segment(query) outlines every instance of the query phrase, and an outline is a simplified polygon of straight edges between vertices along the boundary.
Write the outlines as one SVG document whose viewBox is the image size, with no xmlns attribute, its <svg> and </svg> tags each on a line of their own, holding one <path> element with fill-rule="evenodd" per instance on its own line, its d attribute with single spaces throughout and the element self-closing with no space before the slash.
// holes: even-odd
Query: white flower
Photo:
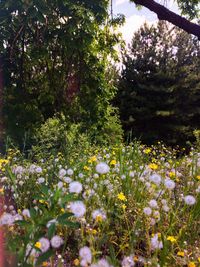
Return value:
<svg viewBox="0 0 200 267">
<path fill-rule="evenodd" d="M 198 186 L 197 190 L 196 188 L 196 193 L 200 193 L 200 186 Z"/>
<path fill-rule="evenodd" d="M 40 185 L 41 184 L 45 182 L 45 178 L 41 177 L 40 178 L 39 177 L 37 181 Z"/>
<path fill-rule="evenodd" d="M 12 225 L 14 221 L 14 217 L 10 214 L 9 213 L 5 213 L 1 216 L 0 221 L 0 225 Z"/>
<path fill-rule="evenodd" d="M 151 239 L 151 248 L 152 250 L 161 249 L 163 248 L 163 244 L 162 241 L 159 241 L 158 236 L 158 234 L 155 234 Z"/>
<path fill-rule="evenodd" d="M 69 176 L 73 175 L 73 173 L 74 173 L 72 169 L 69 169 L 68 168 L 67 173 Z"/>
<path fill-rule="evenodd" d="M 105 212 L 101 211 L 103 210 L 98 209 L 96 211 L 95 209 L 92 213 L 92 217 L 95 221 L 97 218 L 102 218 L 100 219 L 104 220 L 106 219 L 106 215 Z"/>
<path fill-rule="evenodd" d="M 79 256 L 85 261 L 87 262 L 85 263 L 91 263 L 92 259 L 92 254 L 90 248 L 86 246 L 82 247 L 79 251 Z"/>
<path fill-rule="evenodd" d="M 24 168 L 22 166 L 18 166 L 13 169 L 14 174 L 22 174 L 24 172 Z"/>
<path fill-rule="evenodd" d="M 58 248 L 63 244 L 63 240 L 60 236 L 56 235 L 57 236 L 52 237 L 51 242 L 51 246 L 54 248 Z"/>
<path fill-rule="evenodd" d="M 36 168 L 38 167 L 34 164 L 32 164 L 31 166 L 30 164 L 29 171 L 30 173 L 34 173 Z"/>
<path fill-rule="evenodd" d="M 149 207 L 145 207 L 143 210 L 143 211 L 146 215 L 150 216 L 152 212 L 152 209 Z"/>
<path fill-rule="evenodd" d="M 152 174 L 149 178 L 149 180 L 157 185 L 159 185 L 161 182 L 161 176 L 157 174 Z"/>
<path fill-rule="evenodd" d="M 59 177 L 64 177 L 66 175 L 67 171 L 64 169 L 60 169 L 59 172 Z"/>
<path fill-rule="evenodd" d="M 153 208 L 157 208 L 158 206 L 157 201 L 153 199 L 154 200 L 150 200 L 149 203 L 150 207 Z"/>
<path fill-rule="evenodd" d="M 187 205 L 194 205 L 196 201 L 196 200 L 192 195 L 188 195 L 184 197 L 184 200 Z"/>
<path fill-rule="evenodd" d="M 57 183 L 58 190 L 59 188 L 60 190 L 63 186 L 63 181 L 62 183 L 61 181 Z"/>
<path fill-rule="evenodd" d="M 101 174 L 105 174 L 109 172 L 110 168 L 106 163 L 102 162 L 100 162 L 100 163 L 96 165 L 96 171 Z"/>
<path fill-rule="evenodd" d="M 84 259 L 83 258 L 80 262 L 80 266 L 84 267 L 88 267 L 88 264 L 86 260 Z"/>
<path fill-rule="evenodd" d="M 164 184 L 167 189 L 172 190 L 175 188 L 175 182 L 173 180 L 169 179 L 165 179 L 165 180 Z"/>
<path fill-rule="evenodd" d="M 80 182 L 74 181 L 75 182 L 71 182 L 69 185 L 69 192 L 71 193 L 75 193 L 79 194 L 82 190 L 82 184 Z"/>
<path fill-rule="evenodd" d="M 19 214 L 17 214 L 13 216 L 14 220 L 15 221 L 19 221 L 23 220 L 23 217 Z"/>
<path fill-rule="evenodd" d="M 135 175 L 135 171 L 130 171 L 129 176 L 133 178 Z"/>
<path fill-rule="evenodd" d="M 72 212 L 75 216 L 76 217 L 78 218 L 83 216 L 85 214 L 86 210 L 86 208 L 83 202 L 81 201 L 74 201 L 76 202 L 71 202 L 70 204 L 70 208 Z"/>
<path fill-rule="evenodd" d="M 30 211 L 28 209 L 24 209 L 22 212 L 22 214 L 25 218 L 26 217 L 30 218 Z"/>
<path fill-rule="evenodd" d="M 129 255 L 131 256 L 124 257 L 122 261 L 122 267 L 131 267 L 135 266 L 134 257 L 134 255 Z"/>
<path fill-rule="evenodd" d="M 108 262 L 108 261 L 104 259 L 100 259 L 97 263 L 97 266 L 100 267 L 111 267 Z"/>
<path fill-rule="evenodd" d="M 38 166 L 38 168 L 37 166 L 35 170 L 36 172 L 37 173 L 41 173 L 42 172 L 42 168 Z"/>
<path fill-rule="evenodd" d="M 99 176 L 96 172 L 93 176 L 95 179 L 99 178 Z"/>
<path fill-rule="evenodd" d="M 163 205 L 162 209 L 166 212 L 168 212 L 170 209 L 167 205 Z"/>
<path fill-rule="evenodd" d="M 26 248 L 26 256 L 29 256 L 27 255 L 35 257 L 39 256 L 39 252 L 35 250 L 37 249 L 33 248 L 33 245 L 32 247 L 29 243 Z"/>
<path fill-rule="evenodd" d="M 49 247 L 50 247 L 50 243 L 48 239 L 46 238 L 40 238 L 39 241 L 41 244 L 41 248 L 40 249 L 43 253 L 48 251 Z"/>
<path fill-rule="evenodd" d="M 63 177 L 64 182 L 67 183 L 69 183 L 73 180 L 69 177 Z"/>
</svg>

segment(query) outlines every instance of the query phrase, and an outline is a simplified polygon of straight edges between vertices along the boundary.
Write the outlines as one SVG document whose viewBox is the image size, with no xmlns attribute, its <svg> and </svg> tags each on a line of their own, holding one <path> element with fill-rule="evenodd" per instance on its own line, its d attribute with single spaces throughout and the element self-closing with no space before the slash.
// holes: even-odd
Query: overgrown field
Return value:
<svg viewBox="0 0 200 267">
<path fill-rule="evenodd" d="M 136 144 L 131 145 L 85 151 L 80 151 L 78 157 L 67 159 L 61 154 L 47 158 L 30 160 L 25 159 L 19 151 L 9 150 L 7 156 L 0 160 L 1 194 L 5 199 L 6 203 L 2 204 L 4 212 L 1 217 L 0 222 L 6 234 L 7 249 L 15 255 L 19 266 L 66 266 L 99 267 L 120 266 L 124 267 L 141 266 L 187 266 L 192 267 L 200 265 L 200 154 L 196 149 L 192 149 L 189 155 L 177 157 L 175 151 L 167 149 L 161 144 L 155 147 L 147 147 Z"/>
</svg>

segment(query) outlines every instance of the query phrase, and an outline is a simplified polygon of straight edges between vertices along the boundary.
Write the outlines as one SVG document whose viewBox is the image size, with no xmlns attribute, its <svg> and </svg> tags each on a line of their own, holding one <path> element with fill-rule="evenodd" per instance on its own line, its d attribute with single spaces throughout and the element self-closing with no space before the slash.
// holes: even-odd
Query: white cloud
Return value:
<svg viewBox="0 0 200 267">
<path fill-rule="evenodd" d="M 133 15 L 127 18 L 125 23 L 119 30 L 122 34 L 123 35 L 123 39 L 125 40 L 127 44 L 131 42 L 133 35 L 133 33 L 139 29 L 145 22 L 148 24 L 152 24 L 156 22 L 157 21 L 148 21 L 144 15 Z"/>
<path fill-rule="evenodd" d="M 116 1 L 115 5 L 118 6 L 123 4 L 129 1 L 127 0 L 116 0 Z"/>
</svg>

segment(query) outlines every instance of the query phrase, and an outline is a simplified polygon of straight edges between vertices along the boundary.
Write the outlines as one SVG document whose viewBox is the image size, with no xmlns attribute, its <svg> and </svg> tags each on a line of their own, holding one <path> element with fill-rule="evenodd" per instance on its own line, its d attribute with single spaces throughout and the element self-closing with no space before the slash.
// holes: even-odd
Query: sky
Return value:
<svg viewBox="0 0 200 267">
<path fill-rule="evenodd" d="M 155 23 L 158 21 L 157 16 L 146 8 L 142 8 L 141 10 L 137 10 L 134 3 L 130 3 L 130 1 L 128 0 L 113 0 L 113 12 L 115 15 L 121 13 L 119 14 L 124 14 L 126 18 L 126 22 L 125 23 L 120 30 L 122 32 L 124 40 L 125 40 L 127 44 L 131 42 L 133 34 L 140 26 L 146 22 L 149 24 Z M 160 4 L 164 4 L 164 2 L 168 2 L 165 5 L 166 7 L 175 12 L 178 13 L 178 8 L 176 4 L 175 4 L 173 0 L 166 1 L 162 0 L 158 1 Z"/>
</svg>

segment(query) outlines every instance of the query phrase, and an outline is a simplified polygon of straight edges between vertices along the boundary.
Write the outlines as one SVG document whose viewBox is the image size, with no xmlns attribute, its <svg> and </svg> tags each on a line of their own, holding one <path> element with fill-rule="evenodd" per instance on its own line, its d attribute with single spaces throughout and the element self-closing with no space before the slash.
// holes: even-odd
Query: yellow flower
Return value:
<svg viewBox="0 0 200 267">
<path fill-rule="evenodd" d="M 41 247 L 41 243 L 40 242 L 36 242 L 35 245 L 36 248 L 40 249 Z"/>
<path fill-rule="evenodd" d="M 97 161 L 97 160 L 96 156 L 92 156 L 88 161 L 88 163 L 92 163 Z"/>
<path fill-rule="evenodd" d="M 169 175 L 170 178 L 175 178 L 176 176 L 174 172 L 170 172 Z"/>
<path fill-rule="evenodd" d="M 200 257 L 198 257 L 198 262 L 200 262 Z"/>
<path fill-rule="evenodd" d="M 61 210 L 61 213 L 64 213 L 65 211 L 65 209 L 63 207 Z"/>
<path fill-rule="evenodd" d="M 123 193 L 124 192 L 120 192 L 117 196 L 119 200 L 123 201 L 127 201 L 127 200 L 125 196 Z"/>
<path fill-rule="evenodd" d="M 197 175 L 196 179 L 200 180 L 200 175 Z"/>
<path fill-rule="evenodd" d="M 158 165 L 154 163 L 150 163 L 152 164 L 149 164 L 149 168 L 151 168 L 153 170 L 157 170 L 158 169 Z"/>
<path fill-rule="evenodd" d="M 168 236 L 167 239 L 169 241 L 172 243 L 176 242 L 178 240 L 173 236 Z"/>
<path fill-rule="evenodd" d="M 151 152 L 151 148 L 146 148 L 145 150 L 144 148 L 144 153 L 147 154 L 149 154 Z"/>
<path fill-rule="evenodd" d="M 103 220 L 102 216 L 101 215 L 97 215 L 95 220 L 97 221 L 95 222 L 102 222 Z"/>
<path fill-rule="evenodd" d="M 88 166 L 84 166 L 83 169 L 87 171 L 91 170 L 90 169 Z"/>
<path fill-rule="evenodd" d="M 112 166 L 116 165 L 117 161 L 116 163 L 116 160 L 112 160 L 110 163 L 110 165 L 114 165 Z"/>
<path fill-rule="evenodd" d="M 0 194 L 3 194 L 4 192 L 4 188 L 0 188 Z"/>
<path fill-rule="evenodd" d="M 127 206 L 124 204 L 122 206 L 123 211 L 124 210 L 125 210 Z"/>
<path fill-rule="evenodd" d="M 196 264 L 193 262 L 189 262 L 188 265 L 188 267 L 196 267 Z"/>
<path fill-rule="evenodd" d="M 78 266 L 80 263 L 79 259 L 75 259 L 73 262 L 75 266 Z"/>
<path fill-rule="evenodd" d="M 185 254 L 184 251 L 178 251 L 177 254 L 179 256 L 184 257 Z"/>
<path fill-rule="evenodd" d="M 46 261 L 42 263 L 42 267 L 44 267 L 48 266 L 48 261 L 47 263 Z"/>
</svg>

